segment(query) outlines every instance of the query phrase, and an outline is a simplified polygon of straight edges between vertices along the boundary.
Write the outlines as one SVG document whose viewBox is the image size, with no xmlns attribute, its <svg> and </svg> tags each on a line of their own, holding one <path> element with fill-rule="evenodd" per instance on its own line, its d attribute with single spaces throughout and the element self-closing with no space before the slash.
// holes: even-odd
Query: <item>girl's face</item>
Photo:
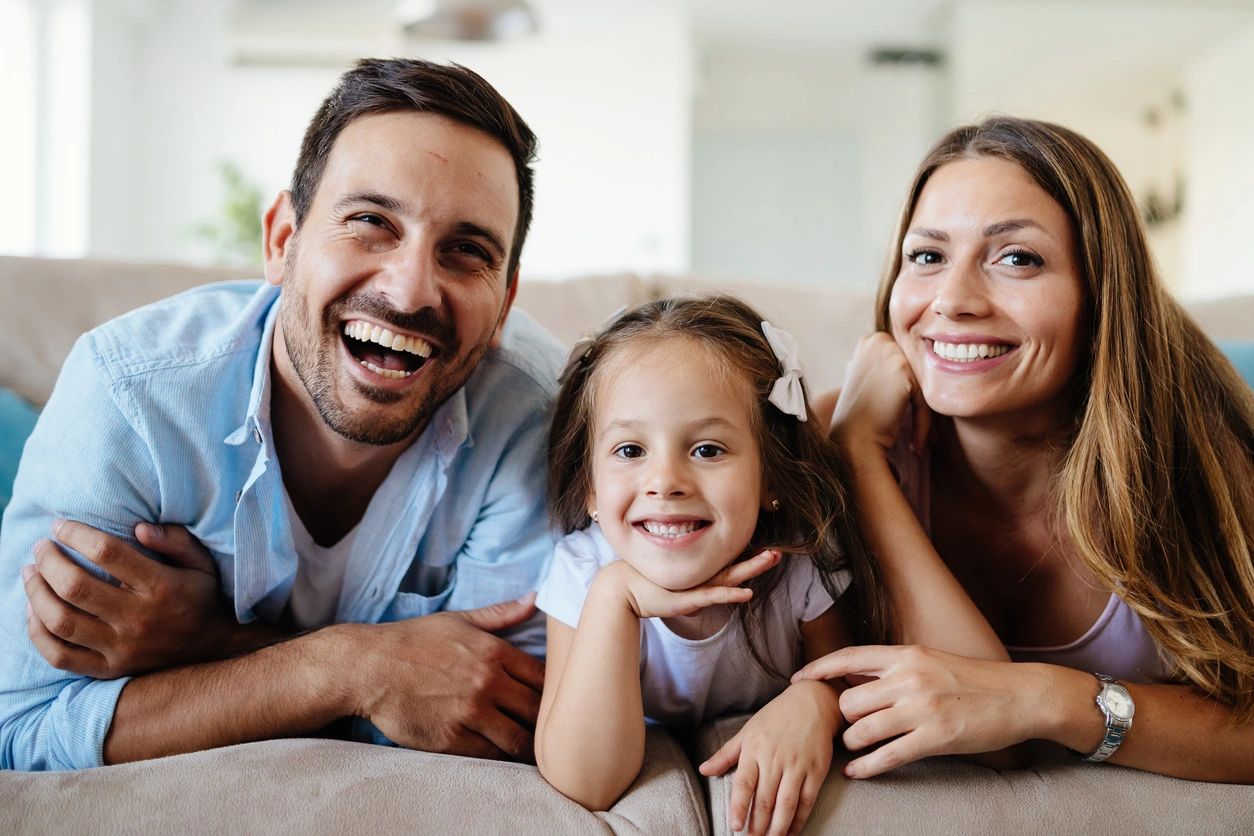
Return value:
<svg viewBox="0 0 1254 836">
<path fill-rule="evenodd" d="M 615 553 L 651 581 L 667 589 L 682 590 L 703 583 L 738 557 L 750 542 L 762 503 L 761 451 L 751 423 L 749 386 L 736 375 L 723 373 L 704 348 L 690 339 L 671 336 L 641 347 L 631 346 L 605 359 L 609 364 L 598 374 L 591 445 L 593 493 L 587 508 L 598 513 L 600 526 Z"/>
<path fill-rule="evenodd" d="M 1022 431 L 1048 430 L 1061 418 L 1067 385 L 1076 370 L 1086 336 L 1082 325 L 1085 297 L 1072 225 L 1064 210 L 1016 164 L 998 158 L 984 157 L 949 162 L 934 172 L 923 189 L 903 241 L 902 265 L 891 294 L 889 311 L 893 335 L 907 357 L 930 408 L 949 417 L 1008 417 Z"/>
</svg>

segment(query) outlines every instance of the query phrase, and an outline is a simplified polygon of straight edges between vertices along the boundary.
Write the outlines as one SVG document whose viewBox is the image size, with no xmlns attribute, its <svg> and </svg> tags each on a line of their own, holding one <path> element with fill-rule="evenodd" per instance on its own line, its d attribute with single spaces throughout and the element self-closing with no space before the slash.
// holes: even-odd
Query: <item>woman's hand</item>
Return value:
<svg viewBox="0 0 1254 836">
<path fill-rule="evenodd" d="M 920 646 L 864 646 L 843 648 L 807 665 L 795 674 L 792 680 L 851 678 L 862 683 L 847 689 L 840 695 L 840 709 L 850 724 L 842 738 L 850 752 L 880 743 L 879 748 L 846 764 L 844 774 L 851 778 L 868 778 L 931 755 L 973 754 L 1001 750 L 1028 739 L 1043 736 L 1037 726 L 1046 713 L 1044 705 L 1051 691 L 1039 665 L 977 660 Z"/>
<path fill-rule="evenodd" d="M 698 768 L 706 776 L 723 775 L 735 764 L 736 771 L 728 813 L 729 828 L 736 833 L 747 827 L 752 835 L 798 833 L 804 826 L 827 776 L 833 753 L 832 740 L 842 723 L 836 691 L 826 684 L 805 681 L 795 683 L 756 713 L 731 740 Z"/>
<path fill-rule="evenodd" d="M 779 551 L 766 550 L 751 558 L 728 566 L 701 585 L 686 590 L 672 591 L 653 583 L 623 559 L 615 561 L 600 570 L 612 581 L 619 584 L 631 609 L 640 618 L 689 616 L 711 606 L 746 602 L 751 598 L 753 591 L 740 585 L 772 568 L 782 559 Z"/>
<path fill-rule="evenodd" d="M 925 443 L 930 425 L 930 414 L 906 357 L 892 337 L 887 332 L 877 332 L 861 339 L 849 363 L 832 419 L 831 436 L 847 447 L 872 441 L 884 450 L 891 449 L 896 442 L 907 406 L 914 403 L 914 430 L 910 448 L 918 453 Z"/>
</svg>

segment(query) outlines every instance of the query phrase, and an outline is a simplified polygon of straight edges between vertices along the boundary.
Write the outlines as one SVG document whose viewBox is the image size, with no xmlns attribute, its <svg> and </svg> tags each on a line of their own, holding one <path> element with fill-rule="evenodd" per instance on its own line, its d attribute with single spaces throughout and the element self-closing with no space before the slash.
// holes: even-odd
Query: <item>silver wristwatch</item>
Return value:
<svg viewBox="0 0 1254 836">
<path fill-rule="evenodd" d="M 1091 754 L 1083 759 L 1088 762 L 1102 762 L 1115 753 L 1131 728 L 1135 709 L 1134 703 L 1128 690 L 1111 677 L 1100 673 L 1095 673 L 1101 687 L 1095 702 L 1105 717 L 1105 734 L 1098 748 Z"/>
</svg>

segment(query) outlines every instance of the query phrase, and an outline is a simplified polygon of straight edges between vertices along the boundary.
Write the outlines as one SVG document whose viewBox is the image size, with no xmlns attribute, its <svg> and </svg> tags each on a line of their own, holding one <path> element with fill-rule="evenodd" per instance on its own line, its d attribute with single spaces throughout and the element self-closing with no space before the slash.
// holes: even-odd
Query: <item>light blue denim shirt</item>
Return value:
<svg viewBox="0 0 1254 836">
<path fill-rule="evenodd" d="M 26 600 L 20 573 L 56 517 L 82 521 L 137 546 L 132 529 L 139 520 L 183 525 L 214 554 L 224 591 L 241 622 L 281 616 L 298 567 L 270 421 L 271 348 L 279 289 L 255 282 L 232 282 L 199 288 L 127 314 L 86 334 L 76 343 L 24 452 L 0 538 L 0 767 L 23 769 L 81 768 L 102 764 L 102 747 L 125 679 L 95 680 L 55 670 L 37 653 L 26 632 Z M 545 455 L 547 426 L 563 352 L 556 340 L 520 311 L 510 314 L 501 347 L 489 350 L 465 386 L 440 407 L 421 436 L 402 454 L 368 506 L 348 559 L 336 621 L 379 622 L 476 607 L 518 597 L 537 586 L 553 547 L 545 516 Z M 543 652 L 543 624 L 536 618 L 508 638 L 536 655 Z"/>
</svg>

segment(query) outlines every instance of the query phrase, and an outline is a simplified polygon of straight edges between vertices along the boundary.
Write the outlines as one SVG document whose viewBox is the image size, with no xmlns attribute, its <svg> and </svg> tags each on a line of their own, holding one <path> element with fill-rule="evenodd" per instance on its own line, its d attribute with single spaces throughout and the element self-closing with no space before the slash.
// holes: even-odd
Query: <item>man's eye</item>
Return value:
<svg viewBox="0 0 1254 836">
<path fill-rule="evenodd" d="M 693 451 L 693 456 L 697 458 L 717 458 L 725 452 L 725 449 L 715 444 L 707 443 L 696 446 Z"/>
<path fill-rule="evenodd" d="M 623 444 L 614 449 L 614 455 L 619 458 L 626 459 L 634 459 L 643 456 L 645 452 L 641 446 L 634 444 Z"/>
<path fill-rule="evenodd" d="M 926 266 L 940 264 L 943 259 L 941 254 L 934 250 L 923 249 L 910 251 L 906 253 L 906 260 L 912 263 Z"/>
<path fill-rule="evenodd" d="M 350 222 L 359 222 L 373 226 L 382 227 L 386 225 L 386 221 L 379 215 L 371 213 L 361 213 L 349 218 Z"/>
</svg>

